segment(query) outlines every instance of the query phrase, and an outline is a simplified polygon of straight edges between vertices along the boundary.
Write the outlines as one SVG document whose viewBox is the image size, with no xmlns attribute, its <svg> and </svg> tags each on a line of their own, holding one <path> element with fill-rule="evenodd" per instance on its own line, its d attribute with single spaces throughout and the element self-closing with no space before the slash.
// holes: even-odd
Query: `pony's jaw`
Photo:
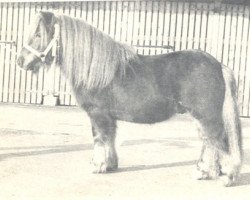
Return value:
<svg viewBox="0 0 250 200">
<path fill-rule="evenodd" d="M 20 56 L 19 55 L 18 62 L 19 67 L 25 70 L 32 71 L 38 71 L 39 66 L 43 64 L 42 63 L 39 58 L 31 54 L 29 55 L 24 56 L 26 57 Z"/>
<path fill-rule="evenodd" d="M 37 72 L 42 64 L 42 63 L 38 61 L 39 62 L 33 61 L 24 67 L 22 68 L 27 71 Z"/>
</svg>

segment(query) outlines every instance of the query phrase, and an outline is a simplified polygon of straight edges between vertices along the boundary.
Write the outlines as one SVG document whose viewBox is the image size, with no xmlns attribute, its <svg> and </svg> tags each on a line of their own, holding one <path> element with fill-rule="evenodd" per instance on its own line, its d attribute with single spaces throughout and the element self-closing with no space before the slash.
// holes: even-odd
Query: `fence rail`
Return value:
<svg viewBox="0 0 250 200">
<path fill-rule="evenodd" d="M 37 104 L 41 103 L 43 94 L 47 92 L 46 78 L 47 76 L 46 69 L 41 69 L 37 75 L 30 72 L 20 70 L 16 65 L 16 59 L 17 53 L 21 48 L 26 37 L 25 30 L 30 21 L 39 10 L 49 10 L 59 13 L 64 13 L 71 16 L 79 17 L 108 34 L 114 39 L 135 47 L 140 54 L 160 54 L 170 51 L 171 49 L 158 47 L 173 47 L 175 51 L 186 49 L 201 49 L 211 54 L 224 64 L 234 70 L 237 83 L 238 93 L 238 99 L 241 116 L 250 116 L 250 36 L 250 14 L 250 8 L 249 4 L 242 4 L 208 3 L 196 1 L 181 2 L 177 1 L 86 1 L 82 2 L 60 2 L 48 3 L 44 2 L 32 3 L 0 3 L 0 102 L 33 103 Z M 75 105 L 76 103 L 71 93 L 70 86 L 62 75 L 59 69 L 56 69 L 55 78 L 55 90 L 60 99 L 60 104 L 65 105 Z"/>
</svg>

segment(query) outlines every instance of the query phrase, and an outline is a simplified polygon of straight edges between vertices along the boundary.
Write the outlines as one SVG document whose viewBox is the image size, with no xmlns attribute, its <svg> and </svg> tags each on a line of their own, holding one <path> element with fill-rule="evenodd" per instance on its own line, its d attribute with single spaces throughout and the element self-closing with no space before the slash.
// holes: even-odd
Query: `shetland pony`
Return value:
<svg viewBox="0 0 250 200">
<path fill-rule="evenodd" d="M 190 113 L 199 125 L 200 136 L 203 141 L 202 152 L 196 168 L 200 173 L 198 179 L 206 179 L 224 177 L 226 186 L 233 184 L 238 176 L 242 160 L 242 147 L 241 128 L 236 100 L 236 93 L 235 80 L 230 69 L 220 64 L 217 60 L 207 53 L 196 50 L 179 51 L 161 55 L 147 56 L 136 54 L 133 49 L 112 39 L 107 35 L 81 20 L 63 15 L 56 15 L 50 12 L 40 12 L 34 20 L 26 45 L 21 51 L 17 61 L 18 65 L 23 69 L 35 71 L 45 64 L 50 65 L 54 59 L 50 48 L 54 39 L 56 24 L 60 29 L 58 37 L 58 53 L 55 60 L 71 84 L 79 106 L 86 111 L 91 121 L 94 141 L 93 172 L 98 173 L 104 173 L 118 168 L 118 159 L 115 147 L 116 129 L 116 121 L 120 120 L 137 123 L 146 123 L 150 124 L 167 120 L 176 113 Z"/>
</svg>

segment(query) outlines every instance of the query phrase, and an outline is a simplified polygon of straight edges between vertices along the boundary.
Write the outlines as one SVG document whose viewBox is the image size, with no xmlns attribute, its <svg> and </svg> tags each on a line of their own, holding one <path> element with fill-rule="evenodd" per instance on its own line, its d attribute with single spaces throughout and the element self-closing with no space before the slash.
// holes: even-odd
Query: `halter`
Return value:
<svg viewBox="0 0 250 200">
<path fill-rule="evenodd" d="M 26 44 L 25 46 L 24 44 L 24 48 L 26 49 L 35 55 L 39 58 L 40 58 L 42 62 L 45 62 L 45 59 L 50 50 L 52 49 L 52 57 L 55 57 L 56 56 L 56 52 L 59 42 L 58 43 L 59 39 L 59 26 L 60 25 L 56 24 L 55 23 L 54 28 L 55 31 L 52 39 L 46 48 L 43 52 L 40 52 L 30 46 Z"/>
</svg>

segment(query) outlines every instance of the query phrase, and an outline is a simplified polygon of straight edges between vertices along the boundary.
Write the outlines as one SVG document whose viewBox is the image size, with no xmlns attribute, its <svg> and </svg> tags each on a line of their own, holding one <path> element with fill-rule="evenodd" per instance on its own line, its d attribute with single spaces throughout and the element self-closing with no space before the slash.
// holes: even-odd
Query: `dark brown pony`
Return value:
<svg viewBox="0 0 250 200">
<path fill-rule="evenodd" d="M 138 123 L 154 123 L 166 120 L 177 113 L 190 113 L 199 124 L 200 135 L 203 141 L 203 149 L 197 167 L 200 173 L 200 179 L 216 178 L 223 175 L 225 179 L 225 185 L 231 185 L 238 175 L 242 160 L 241 129 L 236 100 L 236 93 L 235 82 L 231 69 L 221 65 L 215 58 L 205 52 L 194 50 L 180 51 L 162 55 L 146 56 L 136 54 L 133 49 L 115 41 L 100 31 L 81 20 L 48 12 L 40 12 L 35 19 L 25 48 L 23 48 L 18 59 L 18 65 L 27 70 L 35 71 L 45 63 L 51 65 L 53 58 L 50 49 L 55 33 L 55 25 L 60 26 L 59 39 L 59 49 L 57 57 L 57 63 L 71 83 L 79 106 L 87 112 L 91 120 L 94 140 L 94 156 L 93 160 L 94 172 L 101 173 L 117 169 L 118 165 L 118 157 L 115 149 L 116 121 L 120 120 Z"/>
</svg>

